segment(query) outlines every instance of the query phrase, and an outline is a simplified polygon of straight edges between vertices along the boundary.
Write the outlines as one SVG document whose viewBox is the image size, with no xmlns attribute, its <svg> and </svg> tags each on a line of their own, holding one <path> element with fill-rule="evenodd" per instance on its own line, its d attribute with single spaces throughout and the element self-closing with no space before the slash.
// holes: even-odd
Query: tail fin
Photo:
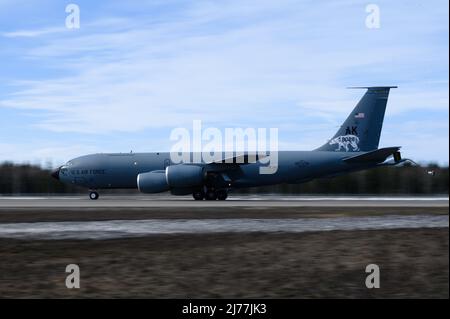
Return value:
<svg viewBox="0 0 450 319">
<path fill-rule="evenodd" d="M 374 150 L 378 148 L 381 131 L 389 92 L 391 88 L 396 88 L 396 86 L 384 86 L 382 87 L 356 87 L 367 89 L 365 94 L 331 140 L 316 150 L 321 151 L 340 151 L 345 152 L 368 151 Z"/>
</svg>

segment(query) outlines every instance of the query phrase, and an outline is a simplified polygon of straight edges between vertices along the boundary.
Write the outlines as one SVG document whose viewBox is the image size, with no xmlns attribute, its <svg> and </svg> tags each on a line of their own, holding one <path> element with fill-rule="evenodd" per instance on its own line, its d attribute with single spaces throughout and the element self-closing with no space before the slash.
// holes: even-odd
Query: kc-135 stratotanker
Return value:
<svg viewBox="0 0 450 319">
<path fill-rule="evenodd" d="M 51 174 L 62 182 L 84 187 L 90 190 L 90 198 L 94 200 L 99 198 L 98 189 L 128 189 L 137 188 L 144 193 L 157 193 L 169 191 L 174 195 L 183 195 L 192 194 L 195 200 L 225 200 L 230 189 L 271 185 L 283 183 L 303 183 L 316 178 L 331 177 L 351 172 L 389 165 L 398 165 L 410 160 L 401 158 L 398 146 L 378 148 L 389 92 L 394 86 L 378 86 L 376 87 L 362 87 L 368 90 L 336 133 L 328 142 L 316 149 L 309 151 L 279 151 L 276 171 L 272 174 L 261 174 L 260 168 L 264 166 L 261 154 L 244 153 L 214 161 L 206 161 L 174 163 L 171 159 L 170 152 L 140 153 L 106 153 L 86 155 L 70 160 Z M 197 156 L 191 152 L 188 156 L 191 160 Z"/>
</svg>

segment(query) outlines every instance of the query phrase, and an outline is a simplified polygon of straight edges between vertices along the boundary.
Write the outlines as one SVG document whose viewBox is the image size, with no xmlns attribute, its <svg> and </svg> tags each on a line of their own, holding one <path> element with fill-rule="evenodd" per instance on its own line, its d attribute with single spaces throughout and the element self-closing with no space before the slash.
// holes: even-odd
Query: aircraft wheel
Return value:
<svg viewBox="0 0 450 319">
<path fill-rule="evenodd" d="M 97 192 L 93 191 L 91 192 L 90 192 L 89 196 L 91 200 L 97 200 L 99 198 L 99 194 Z"/>
<path fill-rule="evenodd" d="M 206 192 L 205 197 L 206 200 L 216 200 L 217 198 L 217 193 L 214 191 L 209 190 L 209 191 Z"/>
<path fill-rule="evenodd" d="M 197 191 L 193 192 L 193 198 L 196 200 L 203 200 L 205 196 L 205 193 L 202 191 Z"/>
<path fill-rule="evenodd" d="M 226 200 L 226 199 L 228 195 L 226 190 L 221 190 L 217 191 L 217 199 L 220 200 Z"/>
</svg>

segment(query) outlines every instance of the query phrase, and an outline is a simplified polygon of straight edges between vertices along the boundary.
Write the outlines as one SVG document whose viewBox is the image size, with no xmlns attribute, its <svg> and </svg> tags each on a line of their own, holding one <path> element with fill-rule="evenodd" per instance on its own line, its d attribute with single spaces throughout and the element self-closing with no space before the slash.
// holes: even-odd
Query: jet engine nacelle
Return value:
<svg viewBox="0 0 450 319">
<path fill-rule="evenodd" d="M 203 184 L 205 177 L 205 171 L 203 167 L 192 165 L 179 164 L 179 165 L 167 166 L 166 170 L 158 170 L 139 174 L 137 177 L 137 185 L 140 192 L 147 193 L 158 193 L 170 190 L 179 190 L 183 189 L 185 193 L 190 193 L 186 191 L 192 187 L 199 186 Z"/>
<path fill-rule="evenodd" d="M 145 193 L 158 193 L 166 191 L 170 189 L 169 185 L 167 184 L 165 170 L 156 170 L 158 171 L 153 171 L 139 174 L 137 177 L 137 185 L 140 192 Z"/>
<path fill-rule="evenodd" d="M 165 171 L 167 184 L 172 188 L 186 188 L 191 187 L 198 186 L 202 185 L 206 177 L 204 168 L 199 166 L 193 165 L 180 164 L 176 165 L 168 166 Z"/>
</svg>

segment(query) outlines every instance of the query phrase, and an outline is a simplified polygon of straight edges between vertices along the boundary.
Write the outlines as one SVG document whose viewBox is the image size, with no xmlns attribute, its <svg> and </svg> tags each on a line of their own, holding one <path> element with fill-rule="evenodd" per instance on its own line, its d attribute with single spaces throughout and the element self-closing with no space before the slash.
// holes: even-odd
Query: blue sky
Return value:
<svg viewBox="0 0 450 319">
<path fill-rule="evenodd" d="M 205 127 L 278 127 L 281 150 L 313 149 L 331 137 L 362 95 L 361 90 L 346 90 L 347 86 L 399 85 L 390 95 L 380 146 L 403 146 L 403 155 L 422 162 L 436 162 L 449 165 L 448 0 L 418 1 L 248 1 L 240 0 L 218 1 L 71 1 L 80 7 L 80 29 L 65 28 L 65 6 L 71 2 L 48 0 L 0 0 L 0 161 L 60 164 L 75 156 L 95 152 L 162 151 L 171 149 L 170 132 L 175 127 L 192 127 L 192 120 L 201 119 Z M 366 7 L 370 2 L 380 7 L 380 29 L 366 28 Z"/>
</svg>

